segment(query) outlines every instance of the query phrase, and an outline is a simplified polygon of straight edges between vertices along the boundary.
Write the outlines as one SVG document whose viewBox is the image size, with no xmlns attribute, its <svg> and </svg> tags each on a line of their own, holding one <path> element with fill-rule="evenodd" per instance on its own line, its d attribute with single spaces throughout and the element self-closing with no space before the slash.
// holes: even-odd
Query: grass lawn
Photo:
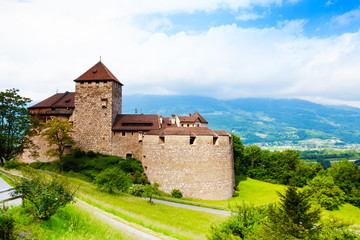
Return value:
<svg viewBox="0 0 360 240">
<path fill-rule="evenodd" d="M 15 236 L 24 236 L 26 240 L 30 232 L 31 234 L 31 239 L 41 239 L 48 240 L 52 239 L 75 240 L 81 239 L 85 240 L 108 239 L 110 240 L 115 239 L 136 239 L 136 237 L 132 235 L 128 235 L 121 230 L 99 219 L 92 213 L 83 208 L 73 204 L 61 209 L 47 221 L 38 220 L 28 214 L 29 207 L 25 208 L 19 207 L 13 208 L 9 211 L 12 211 L 16 219 L 15 232 Z"/>
<path fill-rule="evenodd" d="M 106 191 L 101 190 L 91 184 L 75 178 L 68 178 L 68 181 L 78 186 L 78 198 L 107 212 L 111 213 L 128 221 L 133 222 L 157 232 L 179 239 L 206 239 L 206 234 L 209 230 L 211 223 L 216 221 L 220 221 L 226 219 L 226 216 L 219 215 L 192 210 L 180 208 L 159 204 L 149 204 L 146 200 L 121 193 L 116 193 L 110 194 Z"/>
<path fill-rule="evenodd" d="M 283 193 L 287 187 L 283 185 L 273 184 L 261 181 L 243 177 L 239 176 L 236 176 L 236 183 L 239 190 L 239 196 L 233 198 L 229 200 L 214 201 L 212 200 L 203 200 L 191 199 L 191 201 L 199 202 L 201 203 L 219 206 L 226 207 L 233 206 L 239 203 L 243 202 L 256 205 L 261 204 L 265 204 L 277 202 L 279 198 L 277 192 Z"/>
</svg>

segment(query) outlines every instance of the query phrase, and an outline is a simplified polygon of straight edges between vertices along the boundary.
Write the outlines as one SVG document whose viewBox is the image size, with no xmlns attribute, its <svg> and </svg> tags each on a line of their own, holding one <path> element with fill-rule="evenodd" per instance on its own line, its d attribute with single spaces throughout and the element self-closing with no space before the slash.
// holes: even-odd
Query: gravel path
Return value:
<svg viewBox="0 0 360 240">
<path fill-rule="evenodd" d="M 85 202 L 78 199 L 76 201 L 78 206 L 82 207 L 93 213 L 104 222 L 108 223 L 124 231 L 126 234 L 132 236 L 129 238 L 133 239 L 137 239 L 160 240 L 173 240 L 175 239 L 164 235 L 160 233 L 155 232 L 147 228 L 141 226 L 134 223 L 128 222 L 125 220 L 112 214 L 102 210 L 98 208 L 88 204 Z"/>
<path fill-rule="evenodd" d="M 151 200 L 154 201 L 154 202 L 171 206 L 184 208 L 194 210 L 206 212 L 216 214 L 228 216 L 231 216 L 231 212 L 227 211 L 213 209 L 209 208 L 201 207 L 190 205 L 183 204 L 171 202 L 161 200 L 153 199 Z"/>
</svg>

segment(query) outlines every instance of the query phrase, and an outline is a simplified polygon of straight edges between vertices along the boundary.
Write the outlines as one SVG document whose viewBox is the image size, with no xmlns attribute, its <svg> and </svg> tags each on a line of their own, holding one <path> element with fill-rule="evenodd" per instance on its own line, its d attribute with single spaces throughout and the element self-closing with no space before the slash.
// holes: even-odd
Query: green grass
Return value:
<svg viewBox="0 0 360 240">
<path fill-rule="evenodd" d="M 335 216 L 341 218 L 345 220 L 351 221 L 352 223 L 356 225 L 360 225 L 360 210 L 359 208 L 347 203 L 338 209 L 340 210 L 329 211 L 325 211 L 324 214 L 326 215 L 330 215 Z"/>
<path fill-rule="evenodd" d="M 120 193 L 115 193 L 111 194 L 98 188 L 91 184 L 75 178 L 69 178 L 68 181 L 78 186 L 78 198 L 86 202 L 107 212 L 111 213 L 128 221 L 133 222 L 142 226 L 150 229 L 178 239 L 206 239 L 206 235 L 212 222 L 226 219 L 226 216 L 219 215 L 187 209 L 173 207 L 160 204 L 149 204 L 147 200 L 131 196 L 131 195 Z"/>
<path fill-rule="evenodd" d="M 0 178 L 1 178 L 11 186 L 13 186 L 13 183 L 10 179 L 0 172 Z"/>
<path fill-rule="evenodd" d="M 221 200 L 217 201 L 209 200 L 198 200 L 192 199 L 191 201 L 199 202 L 201 203 L 219 206 L 226 207 L 233 206 L 242 202 L 249 203 L 256 205 L 261 204 L 265 204 L 277 202 L 279 198 L 277 192 L 283 193 L 287 187 L 283 185 L 273 184 L 240 176 L 236 176 L 236 185 L 239 190 L 239 196 L 233 198 L 229 200 Z"/>
<path fill-rule="evenodd" d="M 29 238 L 31 234 L 31 239 L 42 239 L 46 240 L 55 239 L 62 239 L 66 240 L 77 239 L 91 240 L 102 239 L 134 239 L 134 236 L 127 235 L 120 230 L 96 218 L 94 214 L 76 205 L 71 204 L 61 209 L 47 221 L 35 220 L 33 216 L 29 215 L 29 207 L 25 208 L 26 209 L 19 207 L 11 209 L 15 217 L 16 223 L 15 230 L 15 236 L 23 235 Z"/>
</svg>

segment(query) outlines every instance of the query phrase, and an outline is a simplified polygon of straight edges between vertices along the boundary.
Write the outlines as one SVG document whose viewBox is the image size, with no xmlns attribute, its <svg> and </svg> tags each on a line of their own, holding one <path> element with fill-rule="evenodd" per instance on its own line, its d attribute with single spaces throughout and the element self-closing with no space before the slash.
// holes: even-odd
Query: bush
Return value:
<svg viewBox="0 0 360 240">
<path fill-rule="evenodd" d="M 14 220 L 12 215 L 8 212 L 4 210 L 0 210 L 0 240 L 1 238 L 5 239 L 9 239 L 11 235 L 11 233 L 14 227 Z"/>
<path fill-rule="evenodd" d="M 145 186 L 141 184 L 134 184 L 128 189 L 128 193 L 132 195 L 137 197 L 141 197 L 142 196 L 144 192 Z"/>
<path fill-rule="evenodd" d="M 92 158 L 96 157 L 97 154 L 93 151 L 89 151 L 85 154 L 90 158 Z"/>
<path fill-rule="evenodd" d="M 35 206 L 37 210 L 35 214 L 38 218 L 46 220 L 56 213 L 59 208 L 63 207 L 69 203 L 74 202 L 75 191 L 65 182 L 60 179 L 55 175 L 52 175 L 50 179 L 45 175 L 40 174 L 34 171 L 30 171 L 26 173 L 27 178 L 23 178 L 20 182 L 14 185 L 15 191 L 13 195 L 23 194 L 23 199 L 29 201 Z"/>
<path fill-rule="evenodd" d="M 211 226 L 209 235 L 207 237 L 212 240 L 227 239 L 247 239 L 247 237 L 252 236 L 261 226 L 261 221 L 265 218 L 269 208 L 268 206 L 258 206 L 248 205 L 243 203 L 243 204 L 236 206 L 232 211 L 232 216 L 223 222 L 219 224 L 212 224 Z"/>
<path fill-rule="evenodd" d="M 112 192 L 115 190 L 121 191 L 123 192 L 127 192 L 132 183 L 131 180 L 130 175 L 121 170 L 119 167 L 112 167 L 114 168 L 109 168 L 103 171 L 99 174 L 96 177 L 94 182 L 98 187 L 106 189 Z"/>
<path fill-rule="evenodd" d="M 177 198 L 182 198 L 182 194 L 180 190 L 176 189 L 173 189 L 171 193 L 172 197 Z"/>
<path fill-rule="evenodd" d="M 79 158 L 84 156 L 86 155 L 85 151 L 81 150 L 80 148 L 76 147 L 77 148 L 73 148 L 72 153 L 72 154 L 75 158 Z"/>
<path fill-rule="evenodd" d="M 16 169 L 20 168 L 20 167 L 25 165 L 25 163 L 21 163 L 19 162 L 15 159 L 9 161 L 6 161 L 4 164 L 4 168 L 8 170 L 9 169 Z"/>
</svg>

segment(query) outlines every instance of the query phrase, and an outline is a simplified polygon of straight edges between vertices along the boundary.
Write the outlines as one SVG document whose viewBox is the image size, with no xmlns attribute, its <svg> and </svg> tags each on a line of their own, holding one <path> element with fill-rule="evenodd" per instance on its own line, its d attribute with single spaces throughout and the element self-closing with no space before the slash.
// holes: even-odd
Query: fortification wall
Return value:
<svg viewBox="0 0 360 240">
<path fill-rule="evenodd" d="M 73 116 L 74 126 L 74 139 L 78 147 L 79 147 L 86 151 L 90 151 L 90 150 L 106 154 L 111 154 L 112 146 L 111 142 L 112 140 L 112 130 L 113 120 L 118 112 L 121 112 L 121 98 L 121 85 L 112 81 L 102 82 L 76 82 L 75 107 Z M 118 109 L 115 113 L 113 109 Z"/>
<path fill-rule="evenodd" d="M 233 161 L 232 140 L 230 136 L 219 136 L 216 143 L 212 136 L 197 136 L 191 145 L 189 136 L 178 136 L 166 135 L 163 144 L 157 135 L 145 135 L 143 142 L 143 153 L 142 161 L 146 174 L 151 182 L 156 182 L 160 184 L 160 189 L 169 193 L 174 189 L 179 189 L 182 193 L 184 197 L 213 200 L 222 200 L 229 199 L 233 196 L 235 182 Z"/>
<path fill-rule="evenodd" d="M 131 157 L 138 159 L 141 159 L 142 153 L 142 141 L 138 141 L 143 138 L 141 134 L 140 136 L 138 132 L 113 132 L 112 143 L 112 155 L 120 156 L 121 157 L 126 158 L 127 154 L 131 154 Z"/>
<path fill-rule="evenodd" d="M 31 137 L 31 139 L 35 145 L 39 147 L 39 148 L 37 151 L 39 155 L 37 158 L 32 158 L 30 149 L 24 149 L 24 152 L 19 156 L 19 160 L 26 163 L 36 162 L 37 161 L 44 162 L 48 162 L 56 160 L 55 158 L 49 158 L 49 157 L 45 155 L 45 153 L 49 148 L 48 143 L 45 138 L 46 137 L 37 136 L 33 136 L 35 137 Z M 55 146 L 51 147 L 54 148 L 55 148 Z"/>
</svg>

